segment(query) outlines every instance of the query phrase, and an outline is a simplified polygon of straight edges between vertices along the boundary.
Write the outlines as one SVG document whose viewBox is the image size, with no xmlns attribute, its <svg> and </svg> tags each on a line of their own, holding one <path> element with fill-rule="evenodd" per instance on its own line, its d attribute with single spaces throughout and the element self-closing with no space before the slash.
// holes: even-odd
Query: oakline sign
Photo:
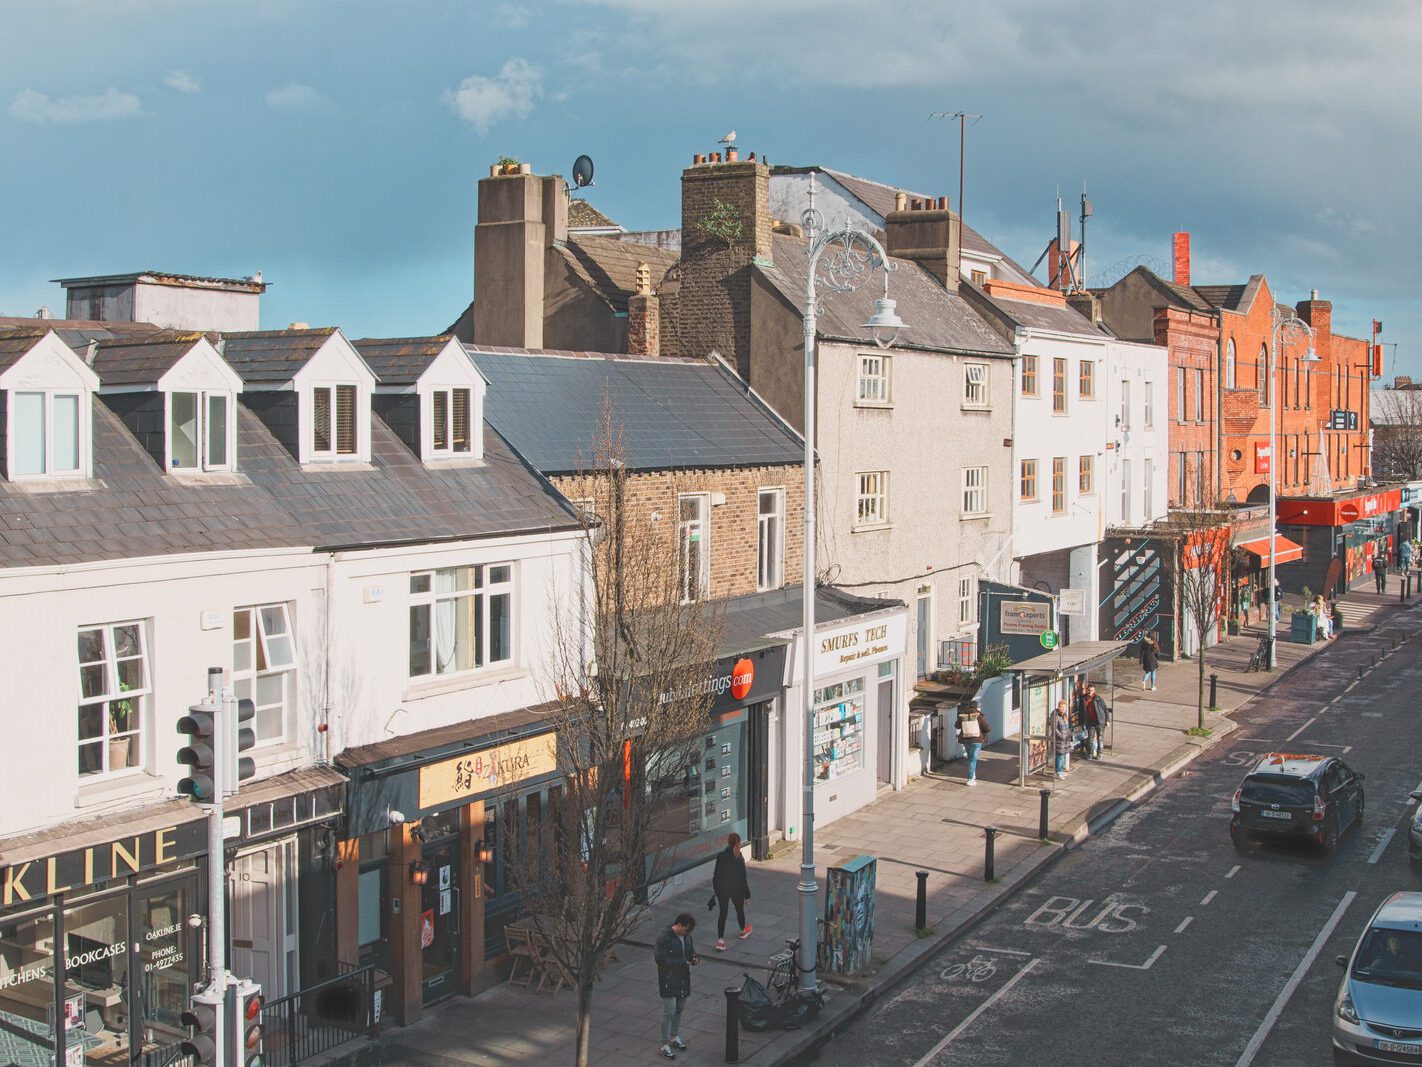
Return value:
<svg viewBox="0 0 1422 1067">
<path fill-rule="evenodd" d="M 112 841 L 0 868 L 0 907 L 8 907 L 139 873 L 151 868 L 201 855 L 206 851 L 206 824 L 200 819 L 121 838 Z"/>
</svg>

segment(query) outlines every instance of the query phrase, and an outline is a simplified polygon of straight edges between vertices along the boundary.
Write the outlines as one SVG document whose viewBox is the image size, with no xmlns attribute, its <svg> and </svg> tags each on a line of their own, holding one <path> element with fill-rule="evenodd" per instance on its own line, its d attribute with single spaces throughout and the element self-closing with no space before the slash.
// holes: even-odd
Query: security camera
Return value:
<svg viewBox="0 0 1422 1067">
<path fill-rule="evenodd" d="M 187 923 L 191 928 L 196 929 L 201 928 L 205 922 L 205 918 L 200 914 L 192 914 L 187 917 Z"/>
<path fill-rule="evenodd" d="M 391 825 L 398 825 L 403 824 L 406 820 L 404 813 L 396 809 L 391 809 L 388 814 L 388 818 Z"/>
</svg>

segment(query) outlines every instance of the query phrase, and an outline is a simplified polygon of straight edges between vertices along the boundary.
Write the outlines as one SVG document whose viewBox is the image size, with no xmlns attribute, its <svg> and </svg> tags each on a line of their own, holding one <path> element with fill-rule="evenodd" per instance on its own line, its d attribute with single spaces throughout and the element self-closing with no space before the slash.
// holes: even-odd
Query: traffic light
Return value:
<svg viewBox="0 0 1422 1067">
<path fill-rule="evenodd" d="M 182 1024 L 193 1029 L 193 1033 L 181 1042 L 181 1049 L 184 1055 L 192 1057 L 197 1067 L 217 1067 L 218 1062 L 217 1049 L 219 1040 L 217 1030 L 219 1017 L 223 1007 L 223 997 L 219 993 L 202 990 L 190 997 L 188 1008 L 181 1015 Z"/>
<path fill-rule="evenodd" d="M 217 717 L 221 709 L 210 697 L 208 701 L 190 706 L 188 714 L 177 721 L 178 732 L 188 735 L 189 743 L 178 752 L 178 762 L 191 768 L 187 776 L 178 783 L 178 793 L 190 796 L 196 803 L 211 804 L 215 801 L 217 771 L 215 760 Z"/>
<path fill-rule="evenodd" d="M 256 746 L 255 730 L 249 724 L 257 717 L 253 699 L 243 698 L 228 706 L 228 726 L 231 731 L 225 751 L 229 764 L 226 780 L 228 795 L 237 793 L 239 783 L 253 777 L 256 771 L 254 758 L 240 755 Z"/>
<path fill-rule="evenodd" d="M 263 1067 L 263 1051 L 262 1012 L 264 1001 L 259 983 L 246 979 L 236 981 L 234 1002 L 235 1006 L 232 1046 L 235 1050 L 235 1055 L 228 1067 Z"/>
</svg>

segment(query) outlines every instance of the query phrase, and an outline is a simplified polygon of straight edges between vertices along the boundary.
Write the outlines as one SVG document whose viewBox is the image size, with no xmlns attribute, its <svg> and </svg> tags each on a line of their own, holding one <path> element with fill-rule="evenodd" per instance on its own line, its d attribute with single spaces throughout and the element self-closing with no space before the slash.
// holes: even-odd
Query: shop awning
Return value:
<svg viewBox="0 0 1422 1067">
<path fill-rule="evenodd" d="M 1131 647 L 1132 642 L 1110 641 L 1079 641 L 1050 652 L 1011 665 L 1007 670 L 1024 674 L 1044 674 L 1059 677 L 1087 673 L 1112 661 Z"/>
<path fill-rule="evenodd" d="M 1303 556 L 1303 550 L 1301 546 L 1285 537 L 1277 535 L 1272 539 L 1275 565 L 1300 560 Z M 1242 543 L 1237 547 L 1259 558 L 1261 563 L 1268 564 L 1270 548 L 1270 539 L 1267 537 Z"/>
</svg>

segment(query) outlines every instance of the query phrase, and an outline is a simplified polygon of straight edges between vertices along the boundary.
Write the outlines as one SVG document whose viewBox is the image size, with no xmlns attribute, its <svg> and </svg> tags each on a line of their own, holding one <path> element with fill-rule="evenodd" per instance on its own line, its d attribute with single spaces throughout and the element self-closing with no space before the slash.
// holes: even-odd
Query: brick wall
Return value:
<svg viewBox="0 0 1422 1067">
<path fill-rule="evenodd" d="M 1180 507 L 1192 503 L 1202 468 L 1206 498 L 1213 500 L 1220 494 L 1219 467 L 1215 460 L 1216 451 L 1218 378 L 1216 370 L 1218 328 L 1215 316 L 1174 308 L 1160 308 L 1154 314 L 1154 342 L 1167 348 L 1169 369 L 1167 422 L 1170 458 L 1167 472 L 1168 500 L 1170 507 Z M 1197 374 L 1203 374 L 1204 411 L 1197 410 L 1195 399 Z M 1180 471 L 1184 464 L 1186 489 L 1182 495 Z M 1184 373 L 1184 393 L 1181 392 L 1181 369 Z"/>
<path fill-rule="evenodd" d="M 636 472 L 630 476 L 627 502 L 630 514 L 651 517 L 654 512 L 660 515 L 659 524 L 674 536 L 678 519 L 678 495 L 685 493 L 724 493 L 726 503 L 710 507 L 711 596 L 718 599 L 757 592 L 759 489 L 780 488 L 784 490 L 782 538 L 784 585 L 800 584 L 803 547 L 804 497 L 801 465 L 775 467 L 749 467 L 728 469 Z M 591 498 L 586 482 L 577 475 L 552 477 L 551 482 L 572 500 Z"/>
</svg>

